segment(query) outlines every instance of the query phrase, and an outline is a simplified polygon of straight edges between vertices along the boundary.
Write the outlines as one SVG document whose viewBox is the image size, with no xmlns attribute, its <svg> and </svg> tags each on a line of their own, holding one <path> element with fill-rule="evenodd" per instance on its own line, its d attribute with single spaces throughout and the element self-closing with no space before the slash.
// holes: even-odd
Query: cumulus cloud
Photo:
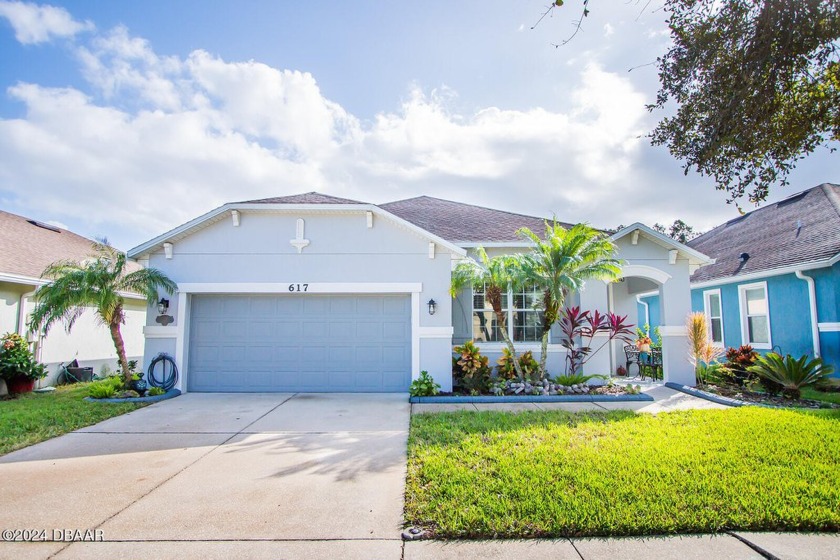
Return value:
<svg viewBox="0 0 840 560">
<path fill-rule="evenodd" d="M 37 44 L 50 41 L 55 38 L 70 38 L 83 31 L 92 31 L 95 27 L 90 21 L 80 22 L 76 20 L 63 8 L 48 5 L 40 6 L 35 4 L 16 1 L 0 1 L 0 15 L 8 20 L 14 30 L 16 39 L 23 44 Z"/>
<path fill-rule="evenodd" d="M 610 225 L 648 219 L 672 200 L 656 194 L 657 174 L 639 164 L 647 154 L 641 135 L 649 125 L 642 95 L 625 76 L 606 71 L 593 60 L 581 68 L 576 85 L 569 87 L 569 110 L 480 108 L 468 113 L 453 111 L 457 94 L 443 87 L 430 91 L 412 85 L 400 107 L 364 122 L 323 95 L 313 74 L 279 69 L 254 61 L 227 61 L 199 49 L 184 58 L 161 56 L 145 41 L 120 26 L 75 49 L 81 72 L 90 86 L 89 91 L 19 83 L 7 91 L 26 108 L 24 117 L 0 120 L 0 190 L 22 207 L 39 207 L 56 219 L 84 216 L 92 232 L 106 235 L 119 246 L 130 247 L 225 202 L 316 190 L 375 203 L 426 194 L 521 212 Z"/>
</svg>

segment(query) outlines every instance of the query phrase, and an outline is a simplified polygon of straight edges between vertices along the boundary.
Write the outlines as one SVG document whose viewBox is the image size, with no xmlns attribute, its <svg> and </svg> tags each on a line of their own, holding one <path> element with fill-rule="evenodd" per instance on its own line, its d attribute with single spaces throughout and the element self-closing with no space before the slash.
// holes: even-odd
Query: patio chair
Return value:
<svg viewBox="0 0 840 560">
<path fill-rule="evenodd" d="M 649 378 L 654 381 L 662 378 L 662 371 L 663 365 L 662 352 L 662 348 L 654 348 L 647 352 L 641 355 L 639 364 L 640 376 L 643 381 L 646 376 L 645 373 L 649 368 L 650 372 Z"/>
<path fill-rule="evenodd" d="M 629 344 L 624 346 L 624 350 L 626 359 L 626 362 L 625 369 L 626 367 L 628 378 L 630 374 L 630 365 L 634 363 L 636 364 L 639 371 L 640 376 L 642 372 L 641 369 L 642 363 L 641 365 L 640 352 L 634 344 Z"/>
</svg>

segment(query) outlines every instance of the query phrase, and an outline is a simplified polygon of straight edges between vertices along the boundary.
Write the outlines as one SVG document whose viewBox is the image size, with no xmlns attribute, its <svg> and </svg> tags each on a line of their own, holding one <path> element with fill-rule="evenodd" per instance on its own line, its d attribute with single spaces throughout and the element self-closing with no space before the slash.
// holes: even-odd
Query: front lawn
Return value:
<svg viewBox="0 0 840 560">
<path fill-rule="evenodd" d="M 146 405 L 142 403 L 91 403 L 83 400 L 87 395 L 89 383 L 58 387 L 55 391 L 47 393 L 31 393 L 0 401 L 0 454 L 4 454 L 66 433 L 136 409 Z"/>
<path fill-rule="evenodd" d="M 557 411 L 519 413 L 467 412 L 413 415 L 411 424 L 405 518 L 407 523 L 428 529 L 434 536 L 469 538 L 700 533 L 728 530 L 840 530 L 840 411 L 794 411 L 747 407 L 724 410 L 694 410 L 650 415 L 621 411 L 573 414 Z"/>
</svg>

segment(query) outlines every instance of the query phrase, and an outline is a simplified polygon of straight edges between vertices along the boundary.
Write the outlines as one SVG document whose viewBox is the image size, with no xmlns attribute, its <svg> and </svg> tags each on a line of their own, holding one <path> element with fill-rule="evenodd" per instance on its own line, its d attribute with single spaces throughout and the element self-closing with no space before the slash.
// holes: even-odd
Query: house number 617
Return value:
<svg viewBox="0 0 840 560">
<path fill-rule="evenodd" d="M 288 291 L 291 292 L 307 292 L 309 284 L 307 283 L 303 283 L 305 284 L 290 284 L 288 287 Z"/>
</svg>

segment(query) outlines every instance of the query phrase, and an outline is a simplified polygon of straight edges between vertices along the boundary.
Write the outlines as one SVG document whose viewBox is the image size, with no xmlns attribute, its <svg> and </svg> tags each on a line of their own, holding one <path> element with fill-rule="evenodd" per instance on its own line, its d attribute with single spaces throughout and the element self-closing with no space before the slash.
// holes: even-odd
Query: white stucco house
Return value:
<svg viewBox="0 0 840 560">
<path fill-rule="evenodd" d="M 404 392 L 422 370 L 428 370 L 446 391 L 451 388 L 452 346 L 473 338 L 492 359 L 502 352 L 489 314 L 483 306 L 482 294 L 467 290 L 454 299 L 448 296 L 452 267 L 481 245 L 491 253 L 521 251 L 530 249 L 514 232 L 524 226 L 542 233 L 545 219 L 427 197 L 376 205 L 314 193 L 297 195 L 226 204 L 128 251 L 141 265 L 157 267 L 178 283 L 179 290 L 170 303 L 171 324 L 159 325 L 157 309 L 148 308 L 144 366 L 162 351 L 173 357 L 180 371 L 179 387 L 182 391 L 307 392 Z M 661 317 L 665 379 L 692 384 L 695 376 L 688 362 L 684 321 L 691 308 L 689 276 L 698 267 L 711 262 L 707 257 L 640 224 L 631 225 L 612 236 L 625 263 L 623 280 L 617 283 L 591 282 L 571 301 L 587 309 L 610 310 L 635 318 L 636 295 L 658 289 L 662 299 Z M 539 351 L 531 293 L 508 294 L 509 329 L 519 348 Z M 596 355 L 586 366 L 589 372 L 609 373 L 625 361 L 619 344 Z M 555 339 L 549 348 L 549 370 L 560 374 L 564 356 Z"/>
<path fill-rule="evenodd" d="M 93 367 L 97 373 L 104 364 L 115 370 L 117 363 L 116 352 L 107 328 L 98 324 L 93 310 L 86 312 L 77 320 L 71 333 L 67 333 L 61 324 L 56 324 L 45 337 L 42 333 L 27 333 L 27 318 L 35 304 L 30 300 L 37 288 L 47 282 L 40 277 L 47 265 L 60 260 L 83 260 L 92 254 L 92 241 L 67 230 L 0 210 L 0 334 L 15 332 L 29 339 L 36 358 L 48 366 L 48 376 L 39 382 L 40 386 L 54 384 L 60 363 L 76 359 L 81 367 Z M 122 329 L 128 359 L 142 359 L 144 340 L 142 330 L 146 320 L 146 302 L 141 295 L 126 294 L 126 323 Z"/>
</svg>

